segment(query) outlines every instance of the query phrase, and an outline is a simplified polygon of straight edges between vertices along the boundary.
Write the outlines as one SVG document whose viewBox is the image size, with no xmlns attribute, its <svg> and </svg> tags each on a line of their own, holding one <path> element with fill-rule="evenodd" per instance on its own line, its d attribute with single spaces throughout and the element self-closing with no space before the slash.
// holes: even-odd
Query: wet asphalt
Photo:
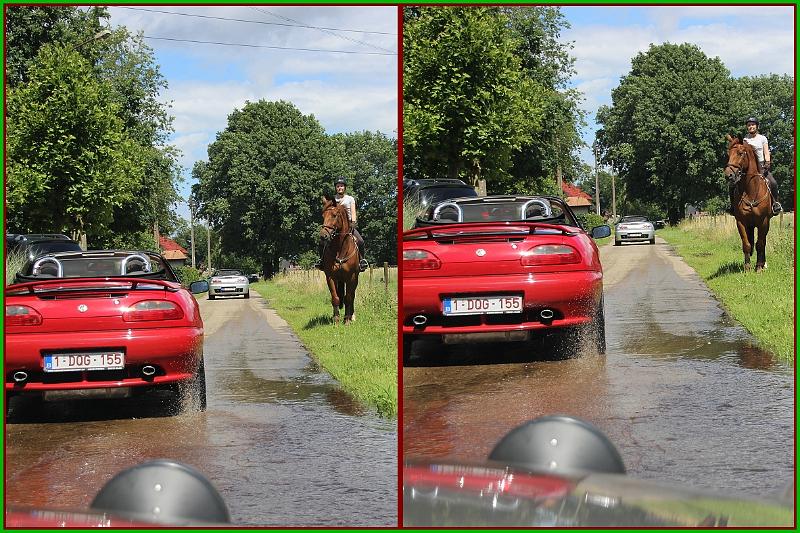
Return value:
<svg viewBox="0 0 800 533">
<path fill-rule="evenodd" d="M 762 496 L 778 495 L 794 480 L 794 369 L 761 349 L 746 331 L 731 320 L 694 272 L 659 238 L 654 246 L 646 243 L 602 247 L 607 341 L 606 356 L 589 353 L 563 361 L 552 356 L 556 345 L 550 338 L 524 344 L 479 344 L 468 346 L 448 346 L 427 342 L 415 342 L 411 367 L 403 369 L 403 457 L 483 460 L 503 434 L 525 421 L 547 414 L 564 414 L 585 418 L 606 433 L 620 450 L 630 476 L 735 494 Z"/>
<path fill-rule="evenodd" d="M 168 458 L 193 466 L 211 480 L 228 506 L 234 524 L 257 526 L 394 526 L 397 522 L 397 421 L 380 418 L 351 400 L 328 374 L 320 370 L 286 324 L 253 290 L 251 299 L 220 299 L 200 302 L 206 331 L 205 350 L 208 398 L 207 412 L 169 413 L 171 398 L 155 395 L 127 400 L 96 400 L 38 404 L 19 400 L 12 403 L 5 435 L 6 503 L 60 509 L 86 509 L 102 485 L 118 471 L 151 459 Z"/>
</svg>

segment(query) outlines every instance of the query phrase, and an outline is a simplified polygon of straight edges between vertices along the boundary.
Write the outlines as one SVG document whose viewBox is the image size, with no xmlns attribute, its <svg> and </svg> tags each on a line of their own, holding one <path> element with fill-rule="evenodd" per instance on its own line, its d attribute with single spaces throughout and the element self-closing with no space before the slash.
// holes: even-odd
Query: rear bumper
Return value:
<svg viewBox="0 0 800 533">
<path fill-rule="evenodd" d="M 602 272 L 569 272 L 471 277 L 431 278 L 403 278 L 403 300 L 402 333 L 410 335 L 436 335 L 526 331 L 542 330 L 575 326 L 588 323 L 593 319 L 602 298 Z M 523 294 L 523 313 L 488 315 L 444 316 L 442 298 L 465 294 L 474 295 L 492 295 Z M 426 323 L 420 326 L 413 324 L 413 318 L 420 315 L 426 317 Z M 552 319 L 543 319 L 540 314 L 545 308 L 554 312 Z"/>
<path fill-rule="evenodd" d="M 122 387 L 147 387 L 182 382 L 193 378 L 203 357 L 203 328 L 184 327 L 147 330 L 122 330 L 98 332 L 48 333 L 29 334 L 23 333 L 6 335 L 5 355 L 5 387 L 7 392 L 90 389 Z M 68 352 L 93 351 L 98 350 L 117 350 L 125 353 L 125 368 L 121 370 L 53 372 L 43 372 L 44 354 Z M 157 370 L 154 376 L 145 376 L 140 372 L 144 365 L 154 366 Z M 13 381 L 13 374 L 22 370 L 29 376 L 23 383 Z"/>
</svg>

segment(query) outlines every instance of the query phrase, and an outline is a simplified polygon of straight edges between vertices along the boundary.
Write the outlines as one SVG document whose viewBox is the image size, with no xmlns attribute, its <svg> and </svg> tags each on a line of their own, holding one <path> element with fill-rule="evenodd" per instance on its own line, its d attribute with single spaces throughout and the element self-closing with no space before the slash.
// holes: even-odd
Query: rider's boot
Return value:
<svg viewBox="0 0 800 533">
<path fill-rule="evenodd" d="M 364 272 L 369 266 L 368 262 L 367 261 L 364 256 L 364 248 L 363 244 L 359 243 L 358 250 L 359 248 L 359 266 L 360 272 Z"/>
<path fill-rule="evenodd" d="M 776 216 L 782 211 L 782 207 L 779 201 L 777 201 L 778 195 L 777 183 L 771 175 L 769 176 L 773 179 L 768 179 L 769 188 L 772 195 L 773 200 L 772 205 L 772 215 Z"/>
<path fill-rule="evenodd" d="M 782 210 L 782 207 L 779 201 L 773 201 L 772 206 L 773 216 L 777 216 Z"/>
</svg>

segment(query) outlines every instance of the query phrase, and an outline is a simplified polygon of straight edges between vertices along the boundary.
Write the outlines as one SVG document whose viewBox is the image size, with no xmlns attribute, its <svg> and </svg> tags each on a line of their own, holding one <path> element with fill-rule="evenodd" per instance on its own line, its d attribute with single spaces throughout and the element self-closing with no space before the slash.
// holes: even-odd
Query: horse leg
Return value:
<svg viewBox="0 0 800 533">
<path fill-rule="evenodd" d="M 766 217 L 759 228 L 758 233 L 758 239 L 756 243 L 757 260 L 756 263 L 756 272 L 761 272 L 766 266 L 766 259 L 765 252 L 767 235 L 769 231 L 769 224 L 770 218 Z"/>
<path fill-rule="evenodd" d="M 338 324 L 339 320 L 339 313 L 340 297 L 337 291 L 337 284 L 330 276 L 326 279 L 331 296 L 331 302 L 333 310 L 333 320 L 334 324 Z"/>
<path fill-rule="evenodd" d="M 345 323 L 348 323 L 353 320 L 354 314 L 354 300 L 356 288 L 358 284 L 358 276 L 357 272 L 347 281 L 345 299 Z"/>
<path fill-rule="evenodd" d="M 750 259 L 752 252 L 752 246 L 751 242 L 748 238 L 748 230 L 742 222 L 737 220 L 737 227 L 742 243 L 742 247 L 744 258 L 744 271 L 746 272 L 750 271 L 751 267 L 750 263 Z"/>
<path fill-rule="evenodd" d="M 345 282 L 339 281 L 336 286 L 337 286 L 337 292 L 339 296 L 339 304 L 338 306 L 341 310 L 345 305 L 346 300 L 347 296 L 346 295 Z"/>
</svg>

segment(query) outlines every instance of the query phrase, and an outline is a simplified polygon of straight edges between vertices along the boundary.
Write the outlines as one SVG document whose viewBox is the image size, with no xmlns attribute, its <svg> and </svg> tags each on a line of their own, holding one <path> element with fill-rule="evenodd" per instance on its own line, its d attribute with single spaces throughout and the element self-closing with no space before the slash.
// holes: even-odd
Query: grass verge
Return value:
<svg viewBox="0 0 800 533">
<path fill-rule="evenodd" d="M 727 215 L 686 220 L 676 226 L 658 230 L 658 234 L 673 246 L 678 254 L 698 273 L 725 308 L 729 314 L 751 332 L 761 345 L 785 361 L 792 361 L 794 356 L 794 292 L 793 288 L 794 272 L 794 216 L 788 213 L 783 219 L 773 218 L 767 240 L 766 254 L 768 267 L 762 273 L 744 272 L 742 247 L 733 216 Z M 755 265 L 755 254 L 751 261 Z"/>
<path fill-rule="evenodd" d="M 355 320 L 349 325 L 333 325 L 329 292 L 320 271 L 299 271 L 277 276 L 271 280 L 252 285 L 289 324 L 320 365 L 336 379 L 343 388 L 364 404 L 374 407 L 381 416 L 395 418 L 398 410 L 397 325 L 397 269 L 389 269 L 388 286 L 384 284 L 384 269 L 378 268 L 360 274 L 355 304 Z"/>
</svg>

